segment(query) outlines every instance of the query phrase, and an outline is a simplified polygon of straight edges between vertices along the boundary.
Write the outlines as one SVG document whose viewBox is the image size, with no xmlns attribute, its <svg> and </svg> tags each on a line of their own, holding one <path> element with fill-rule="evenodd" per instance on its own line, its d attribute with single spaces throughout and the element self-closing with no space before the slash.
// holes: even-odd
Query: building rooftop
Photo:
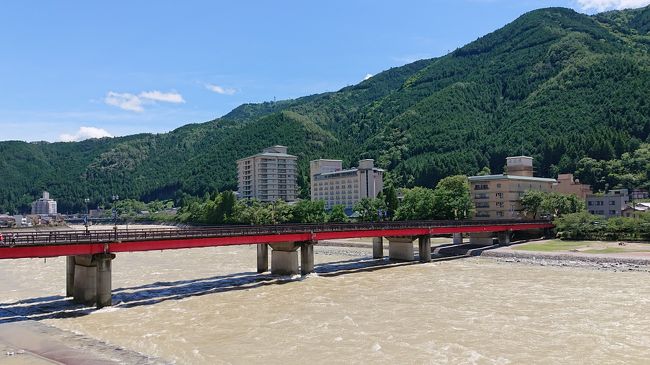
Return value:
<svg viewBox="0 0 650 365">
<path fill-rule="evenodd" d="M 297 156 L 284 153 L 279 153 L 264 152 L 238 159 L 237 161 L 240 161 L 254 157 L 275 157 L 292 158 L 296 158 L 297 160 Z"/>
<path fill-rule="evenodd" d="M 315 176 L 331 176 L 341 174 L 350 173 L 354 173 L 358 171 L 359 169 L 355 167 L 350 169 L 334 171 L 332 172 L 328 172 L 315 174 Z M 384 169 L 376 168 L 371 169 L 374 171 L 385 172 L 385 170 Z"/>
<path fill-rule="evenodd" d="M 532 177 L 527 176 L 509 175 L 501 174 L 499 175 L 494 175 L 474 176 L 468 177 L 469 181 L 479 181 L 502 180 L 516 180 L 521 181 L 542 182 L 549 182 L 556 183 L 558 180 L 550 178 Z"/>
</svg>

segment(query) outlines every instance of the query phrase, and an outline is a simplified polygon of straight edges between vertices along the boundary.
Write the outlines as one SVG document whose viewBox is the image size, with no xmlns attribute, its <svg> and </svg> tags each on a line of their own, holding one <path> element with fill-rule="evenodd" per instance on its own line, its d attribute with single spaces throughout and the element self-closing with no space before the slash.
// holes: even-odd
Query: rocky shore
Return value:
<svg viewBox="0 0 650 365">
<path fill-rule="evenodd" d="M 578 254 L 527 252 L 508 250 L 497 250 L 483 251 L 479 256 L 494 259 L 499 262 L 511 263 L 511 262 L 544 266 L 552 266 L 575 267 L 596 269 L 600 270 L 623 271 L 633 271 L 650 272 L 650 262 L 649 258 L 628 256 L 610 255 Z"/>
</svg>

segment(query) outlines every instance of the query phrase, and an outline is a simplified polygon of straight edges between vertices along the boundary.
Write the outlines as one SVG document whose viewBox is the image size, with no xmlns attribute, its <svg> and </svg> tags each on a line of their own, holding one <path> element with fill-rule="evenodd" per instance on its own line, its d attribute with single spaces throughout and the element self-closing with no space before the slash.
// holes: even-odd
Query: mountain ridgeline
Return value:
<svg viewBox="0 0 650 365">
<path fill-rule="evenodd" d="M 580 160 L 587 157 L 597 160 L 616 159 L 650 141 L 650 8 L 610 12 L 589 16 L 562 8 L 548 8 L 527 13 L 508 25 L 442 57 L 419 61 L 384 71 L 356 85 L 339 90 L 286 101 L 242 105 L 221 118 L 205 123 L 187 125 L 166 134 L 144 134 L 71 143 L 46 143 L 0 142 L 0 211 L 23 211 L 45 188 L 58 200 L 61 212 L 83 210 L 85 197 L 91 198 L 91 206 L 105 202 L 112 194 L 140 200 L 179 199 L 186 195 L 201 196 L 208 192 L 236 189 L 236 159 L 253 154 L 272 144 L 288 145 L 291 153 L 299 156 L 299 182 L 303 196 L 308 196 L 308 161 L 317 158 L 338 158 L 349 166 L 362 158 L 373 158 L 388 171 L 387 182 L 395 186 L 433 186 L 443 177 L 456 174 L 473 174 L 488 166 L 494 174 L 502 172 L 506 155 L 534 155 L 537 174 L 546 176 L 576 171 Z"/>
</svg>

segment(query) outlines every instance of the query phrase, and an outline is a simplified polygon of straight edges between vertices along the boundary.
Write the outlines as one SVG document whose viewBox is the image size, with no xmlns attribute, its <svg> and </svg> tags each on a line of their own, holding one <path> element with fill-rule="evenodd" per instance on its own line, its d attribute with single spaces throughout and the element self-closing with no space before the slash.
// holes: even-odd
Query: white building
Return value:
<svg viewBox="0 0 650 365">
<path fill-rule="evenodd" d="M 46 215 L 57 215 L 57 202 L 49 197 L 49 193 L 44 190 L 42 198 L 38 199 L 39 200 L 33 202 L 32 205 L 31 214 Z"/>
<path fill-rule="evenodd" d="M 343 205 L 349 209 L 353 208 L 355 203 L 364 198 L 374 198 L 383 190 L 383 175 L 384 169 L 374 168 L 374 160 L 370 159 L 360 160 L 358 168 L 354 168 L 342 170 L 342 160 L 336 160 L 319 159 L 310 162 L 311 192 L 311 201 L 324 200 L 326 209 L 330 209 L 335 205 Z"/>
<path fill-rule="evenodd" d="M 264 202 L 270 202 L 278 200 L 283 200 L 289 202 L 295 201 L 297 193 L 296 174 L 296 163 L 297 157 L 292 155 L 287 154 L 287 147 L 278 145 L 264 149 L 262 153 L 237 160 L 238 178 L 238 188 L 239 198 L 254 198 Z"/>
</svg>

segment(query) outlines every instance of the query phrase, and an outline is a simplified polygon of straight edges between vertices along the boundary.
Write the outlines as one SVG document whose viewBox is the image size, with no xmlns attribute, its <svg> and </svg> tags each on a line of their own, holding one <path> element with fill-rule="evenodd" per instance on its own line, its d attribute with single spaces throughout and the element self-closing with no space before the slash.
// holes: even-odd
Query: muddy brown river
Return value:
<svg viewBox="0 0 650 365">
<path fill-rule="evenodd" d="M 114 306 L 100 310 L 83 309 L 64 299 L 65 263 L 64 258 L 0 261 L 0 308 L 5 310 L 4 320 L 30 318 L 60 329 L 100 340 L 105 343 L 178 364 L 330 364 L 334 363 L 509 364 L 648 364 L 650 360 L 650 289 L 648 273 L 603 271 L 581 268 L 536 266 L 476 258 L 419 264 L 373 265 L 370 250 L 352 248 L 316 247 L 317 273 L 304 279 L 278 278 L 255 274 L 255 248 L 244 246 L 140 253 L 119 254 L 113 264 Z"/>
</svg>

